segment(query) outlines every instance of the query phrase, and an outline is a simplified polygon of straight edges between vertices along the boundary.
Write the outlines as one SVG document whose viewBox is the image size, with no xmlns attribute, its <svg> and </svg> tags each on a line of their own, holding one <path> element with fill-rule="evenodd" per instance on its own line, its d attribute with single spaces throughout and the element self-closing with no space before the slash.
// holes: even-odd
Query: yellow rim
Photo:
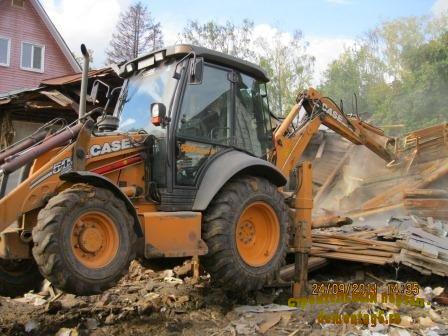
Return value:
<svg viewBox="0 0 448 336">
<path fill-rule="evenodd" d="M 243 210 L 236 227 L 236 241 L 239 254 L 245 263 L 254 267 L 259 267 L 267 264 L 273 257 L 277 250 L 280 238 L 280 225 L 276 214 L 274 210 L 271 206 L 264 202 L 259 201 L 250 204 Z"/>
<path fill-rule="evenodd" d="M 92 268 L 100 268 L 109 264 L 117 254 L 119 245 L 119 235 L 113 220 L 108 216 L 100 212 L 89 212 L 80 216 L 73 227 L 71 237 L 71 244 L 73 252 L 78 261 L 87 267 Z"/>
</svg>

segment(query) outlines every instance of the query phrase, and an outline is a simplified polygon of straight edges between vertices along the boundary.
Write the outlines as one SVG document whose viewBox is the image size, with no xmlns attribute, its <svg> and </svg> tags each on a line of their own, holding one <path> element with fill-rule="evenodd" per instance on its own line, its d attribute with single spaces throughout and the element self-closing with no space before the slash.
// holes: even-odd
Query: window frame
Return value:
<svg viewBox="0 0 448 336">
<path fill-rule="evenodd" d="M 22 41 L 21 44 L 20 66 L 20 69 L 27 71 L 30 71 L 40 73 L 44 73 L 45 65 L 45 45 L 37 43 L 25 41 Z M 24 44 L 28 44 L 32 46 L 31 59 L 31 67 L 27 67 L 23 66 L 23 56 Z M 42 50 L 41 64 L 41 68 L 40 69 L 34 68 L 32 67 L 34 62 L 33 63 L 34 57 L 34 51 L 35 47 L 40 47 Z"/>
<path fill-rule="evenodd" d="M 7 40 L 8 44 L 7 45 L 7 52 L 6 63 L 1 63 L 0 61 L 0 66 L 6 67 L 10 67 L 10 63 L 11 49 L 11 38 L 6 37 L 4 36 L 0 36 L 0 40 L 1 39 Z"/>
<path fill-rule="evenodd" d="M 260 143 L 260 146 L 267 145 L 267 149 L 271 148 L 273 147 L 268 144 L 273 141 L 270 137 L 272 128 L 272 122 L 270 114 L 267 99 L 266 102 L 266 106 L 267 110 L 265 110 L 264 101 L 265 97 L 261 96 L 261 85 L 266 86 L 266 82 L 263 82 L 251 75 L 240 71 L 236 71 L 240 80 L 234 82 L 235 90 L 235 104 L 233 114 L 235 119 L 234 124 L 234 137 L 237 142 L 237 131 L 238 133 L 237 124 L 238 113 L 237 102 L 237 94 L 240 89 L 239 86 L 240 84 L 244 83 L 243 76 L 245 76 L 254 82 L 258 83 L 259 89 L 259 106 L 257 107 L 254 102 L 254 97 L 252 94 L 250 98 L 254 109 L 259 109 L 259 111 L 254 111 L 254 116 L 259 113 L 264 131 L 267 140 L 270 138 L 271 140 L 263 144 L 261 139 L 259 138 L 258 129 L 257 130 L 257 139 Z M 255 153 L 247 148 L 245 148 L 236 143 L 235 142 L 234 147 L 246 152 L 258 158 L 264 157 L 264 155 L 259 156 Z"/>
<path fill-rule="evenodd" d="M 203 85 L 203 79 L 200 84 L 196 84 L 188 83 L 188 79 L 182 88 L 182 93 L 180 98 L 179 105 L 176 110 L 176 118 L 174 121 L 174 125 L 173 130 L 175 139 L 181 139 L 200 143 L 205 144 L 228 147 L 232 147 L 232 144 L 228 145 L 223 144 L 215 141 L 197 137 L 181 135 L 178 132 L 179 125 L 181 117 L 181 111 L 188 85 Z M 228 78 L 229 83 L 230 99 L 229 111 L 232 119 L 234 118 L 235 108 L 235 90 L 234 83 Z M 233 74 L 234 70 L 225 66 L 220 65 L 213 63 L 207 62 L 205 59 L 203 64 L 204 68 L 207 66 L 213 68 L 221 70 L 227 73 L 227 77 L 228 76 Z M 192 65 L 193 60 L 192 58 L 189 62 L 187 71 L 189 72 Z M 234 131 L 232 126 L 230 140 L 232 141 L 234 135 Z"/>
<path fill-rule="evenodd" d="M 23 1 L 23 5 L 21 6 L 14 3 L 14 0 L 11 0 L 11 6 L 15 8 L 19 8 L 24 9 L 25 7 L 25 1 Z"/>
</svg>

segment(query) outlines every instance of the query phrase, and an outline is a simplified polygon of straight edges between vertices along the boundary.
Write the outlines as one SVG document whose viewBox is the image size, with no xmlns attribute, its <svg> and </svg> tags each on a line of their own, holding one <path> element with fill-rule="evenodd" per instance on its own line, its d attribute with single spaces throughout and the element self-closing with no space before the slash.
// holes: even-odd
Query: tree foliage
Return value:
<svg viewBox="0 0 448 336">
<path fill-rule="evenodd" d="M 303 40 L 301 32 L 296 31 L 292 37 L 277 30 L 273 39 L 263 37 L 259 37 L 256 42 L 258 53 L 258 61 L 261 67 L 267 71 L 268 76 L 271 80 L 268 92 L 271 110 L 278 115 L 283 115 L 287 114 L 295 103 L 295 99 L 298 93 L 310 84 L 312 77 L 312 69 L 315 58 L 306 53 L 308 44 Z"/>
<path fill-rule="evenodd" d="M 133 59 L 139 55 L 161 48 L 163 45 L 163 38 L 160 23 L 154 20 L 146 6 L 139 2 L 130 6 L 125 13 L 120 14 L 120 19 L 116 27 L 116 30 L 112 36 L 108 50 L 106 51 L 107 57 L 107 63 L 119 63 L 125 60 Z"/>
<path fill-rule="evenodd" d="M 276 30 L 273 36 L 255 36 L 254 23 L 246 19 L 239 26 L 229 22 L 222 24 L 212 21 L 201 24 L 197 21 L 191 21 L 184 29 L 180 38 L 182 42 L 190 43 L 226 53 L 258 64 L 266 71 L 270 80 L 268 93 L 271 108 L 274 113 L 281 115 L 288 113 L 290 108 L 293 104 L 298 91 L 309 85 L 311 80 L 314 58 L 307 54 L 307 44 L 298 30 L 292 35 Z"/>
<path fill-rule="evenodd" d="M 242 23 L 241 25 L 236 25 L 228 21 L 224 24 L 220 24 L 214 21 L 209 21 L 202 24 L 196 20 L 188 22 L 181 35 L 181 41 L 205 47 L 214 50 L 226 53 L 230 55 L 253 61 L 255 54 L 251 47 L 254 23 L 246 19 Z"/>
<path fill-rule="evenodd" d="M 337 60 L 330 64 L 324 75 L 324 79 L 321 88 L 327 95 L 344 101 L 345 112 L 355 113 L 351 103 L 354 92 L 358 95 L 359 107 L 359 112 L 364 113 L 364 118 L 372 119 L 377 124 L 404 124 L 403 132 L 445 121 L 447 120 L 448 114 L 446 95 L 448 91 L 448 78 L 447 74 L 448 56 L 448 20 L 444 17 L 433 18 L 423 17 L 410 17 L 384 23 L 370 32 L 353 47 L 345 51 Z"/>
</svg>

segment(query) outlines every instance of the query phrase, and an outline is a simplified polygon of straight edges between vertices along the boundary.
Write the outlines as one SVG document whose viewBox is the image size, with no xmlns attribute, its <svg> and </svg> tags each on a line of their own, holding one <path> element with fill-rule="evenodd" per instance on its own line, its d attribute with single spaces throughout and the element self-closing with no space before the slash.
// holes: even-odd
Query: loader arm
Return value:
<svg viewBox="0 0 448 336">
<path fill-rule="evenodd" d="M 357 145 L 364 145 L 385 161 L 389 162 L 395 159 L 394 149 L 395 139 L 390 137 L 386 136 L 382 130 L 354 116 L 348 116 L 329 98 L 323 96 L 320 92 L 310 87 L 299 95 L 296 104 L 274 133 L 275 149 L 275 154 L 273 160 L 285 176 L 288 176 L 292 170 L 296 167 L 309 143 L 314 134 L 319 130 L 320 125 L 324 125 L 348 140 Z M 300 111 L 304 111 L 305 115 L 304 114 L 298 122 Z"/>
<path fill-rule="evenodd" d="M 295 255 L 295 266 L 293 280 L 292 295 L 296 298 L 305 295 L 308 272 L 308 258 L 311 247 L 312 212 L 313 206 L 312 170 L 310 161 L 300 162 L 303 154 L 313 136 L 322 124 L 336 132 L 356 145 L 364 145 L 387 162 L 391 161 L 396 157 L 389 148 L 395 144 L 395 139 L 385 136 L 383 131 L 363 121 L 356 117 L 346 116 L 340 108 L 330 98 L 322 96 L 317 90 L 310 88 L 299 95 L 296 104 L 274 133 L 275 150 L 270 159 L 285 176 L 291 176 L 292 171 L 296 169 L 301 181 L 293 194 L 287 198 L 288 202 L 293 214 L 293 237 L 291 249 Z"/>
</svg>

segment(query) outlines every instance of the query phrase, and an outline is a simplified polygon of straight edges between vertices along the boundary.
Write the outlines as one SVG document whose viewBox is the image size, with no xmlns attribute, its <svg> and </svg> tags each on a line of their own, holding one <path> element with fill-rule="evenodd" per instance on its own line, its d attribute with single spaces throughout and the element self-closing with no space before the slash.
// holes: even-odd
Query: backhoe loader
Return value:
<svg viewBox="0 0 448 336">
<path fill-rule="evenodd" d="M 289 248 L 296 253 L 295 293 L 300 292 L 306 279 L 307 255 L 309 251 L 312 203 L 311 164 L 301 161 L 301 156 L 311 138 L 323 124 L 354 143 L 366 146 L 388 162 L 394 159 L 393 150 L 394 139 L 385 136 L 382 131 L 353 116 L 348 116 L 330 99 L 311 88 L 299 94 L 296 104 L 284 120 L 276 119 L 269 110 L 266 87 L 268 79 L 261 67 L 225 54 L 192 45 L 174 45 L 117 65 L 113 68 L 124 81 L 121 87 L 111 87 L 99 80 L 89 81 L 87 73 L 89 55 L 85 46 L 81 47 L 85 60 L 80 95 L 79 120 L 59 130 L 48 124 L 29 137 L 0 152 L 0 290 L 2 295 L 16 295 L 35 286 L 40 274 L 61 290 L 80 295 L 99 293 L 111 287 L 127 272 L 130 262 L 136 258 L 196 257 L 217 283 L 230 289 L 244 291 L 255 290 L 274 280 Z M 103 107 L 95 107 L 86 111 L 86 98 L 94 104 L 102 92 L 107 95 L 108 103 Z M 11 190 L 7 188 L 9 176 L 21 169 L 20 183 Z"/>
</svg>

